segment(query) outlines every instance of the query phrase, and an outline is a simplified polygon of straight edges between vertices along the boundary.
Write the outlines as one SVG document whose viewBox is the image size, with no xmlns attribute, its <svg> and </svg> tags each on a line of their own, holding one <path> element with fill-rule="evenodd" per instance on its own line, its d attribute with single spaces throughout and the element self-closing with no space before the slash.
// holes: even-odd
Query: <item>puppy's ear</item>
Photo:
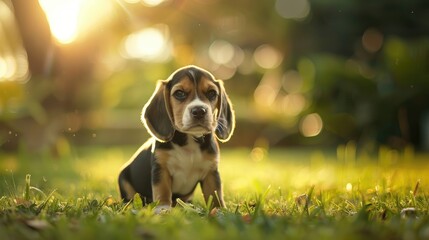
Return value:
<svg viewBox="0 0 429 240">
<path fill-rule="evenodd" d="M 220 142 L 225 142 L 229 140 L 233 133 L 235 126 L 235 117 L 234 112 L 232 108 L 232 105 L 225 91 L 222 80 L 217 80 L 218 86 L 220 90 L 218 105 L 217 128 L 216 126 L 215 134 L 217 138 Z"/>
<path fill-rule="evenodd" d="M 172 119 L 170 103 L 169 98 L 169 94 L 166 85 L 167 81 L 159 81 L 157 85 L 156 89 L 150 99 L 146 104 L 143 109 L 141 119 L 150 134 L 154 137 L 159 141 L 163 142 L 170 141 L 174 134 L 175 129 L 174 128 Z"/>
</svg>

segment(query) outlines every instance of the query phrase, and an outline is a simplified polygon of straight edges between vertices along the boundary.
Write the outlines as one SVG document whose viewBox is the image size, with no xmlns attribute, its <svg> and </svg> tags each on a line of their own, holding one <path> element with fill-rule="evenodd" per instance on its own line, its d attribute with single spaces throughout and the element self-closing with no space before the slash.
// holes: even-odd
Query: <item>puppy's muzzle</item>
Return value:
<svg viewBox="0 0 429 240">
<path fill-rule="evenodd" d="M 201 106 L 197 106 L 190 109 L 191 116 L 196 120 L 200 120 L 204 119 L 206 115 L 208 110 L 205 107 Z"/>
</svg>

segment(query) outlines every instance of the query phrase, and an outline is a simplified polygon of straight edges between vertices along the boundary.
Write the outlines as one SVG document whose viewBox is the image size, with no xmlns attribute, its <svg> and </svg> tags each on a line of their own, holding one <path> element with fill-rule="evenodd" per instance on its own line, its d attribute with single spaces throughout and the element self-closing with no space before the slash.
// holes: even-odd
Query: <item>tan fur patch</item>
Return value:
<svg viewBox="0 0 429 240">
<path fill-rule="evenodd" d="M 170 157 L 170 155 L 169 151 L 160 149 L 156 149 L 154 154 L 157 160 L 158 165 L 159 164 L 163 167 L 165 167 L 167 162 Z"/>
<path fill-rule="evenodd" d="M 217 166 L 217 164 L 219 160 L 219 156 L 218 154 L 214 154 L 206 152 L 203 152 L 202 154 L 203 158 L 209 160 L 209 161 L 213 161 L 213 163 L 216 163 L 216 168 Z M 216 146 L 217 151 L 219 148 L 217 142 L 215 142 Z"/>
<path fill-rule="evenodd" d="M 198 92 L 199 96 L 205 96 L 202 98 L 204 102 L 210 105 L 211 105 L 212 109 L 215 107 L 218 100 L 219 99 L 215 100 L 217 101 L 211 102 L 205 97 L 206 92 L 207 92 L 210 90 L 215 90 L 220 96 L 220 91 L 214 82 L 207 78 L 203 77 L 200 82 L 198 86 Z"/>
<path fill-rule="evenodd" d="M 220 97 L 220 91 L 221 91 L 214 82 L 207 78 L 203 77 L 200 82 L 198 88 L 198 94 L 202 100 L 204 102 L 208 105 L 209 105 L 212 111 L 213 117 L 212 128 L 214 129 L 217 125 L 215 113 L 216 113 L 215 109 L 218 108 L 220 100 L 219 95 Z M 211 101 L 207 98 L 206 93 L 211 90 L 213 90 L 217 92 L 218 96 L 216 100 L 215 101 Z M 219 111 L 219 109 L 216 110 Z"/>
<path fill-rule="evenodd" d="M 206 177 L 202 182 L 202 190 L 206 203 L 211 195 L 212 196 L 214 205 L 214 207 L 223 207 L 225 206 L 223 198 L 223 195 L 222 186 L 217 184 L 217 180 L 215 175 L 213 173 L 209 173 Z"/>
<path fill-rule="evenodd" d="M 179 128 L 183 127 L 183 123 L 182 121 L 185 109 L 186 109 L 187 104 L 192 100 L 195 95 L 195 88 L 193 82 L 187 77 L 183 77 L 177 84 L 172 87 L 170 95 L 170 104 L 172 109 L 173 117 L 176 126 Z M 179 90 L 183 91 L 188 94 L 188 96 L 186 100 L 182 102 L 176 99 L 173 95 L 177 90 Z"/>
<path fill-rule="evenodd" d="M 153 186 L 153 202 L 157 202 L 161 205 L 167 205 L 171 206 L 172 202 L 171 195 L 172 197 L 171 186 L 171 179 L 165 171 L 164 170 L 161 174 L 161 182 Z"/>
<path fill-rule="evenodd" d="M 172 197 L 171 182 L 172 180 L 170 175 L 166 167 L 167 162 L 170 157 L 170 155 L 168 151 L 158 149 L 158 150 L 155 151 L 156 160 L 159 165 L 160 165 L 161 169 L 159 175 L 160 173 L 160 182 L 152 186 L 153 197 L 153 201 L 155 202 L 159 202 L 159 205 L 167 205 L 171 206 L 172 202 L 171 195 Z"/>
</svg>

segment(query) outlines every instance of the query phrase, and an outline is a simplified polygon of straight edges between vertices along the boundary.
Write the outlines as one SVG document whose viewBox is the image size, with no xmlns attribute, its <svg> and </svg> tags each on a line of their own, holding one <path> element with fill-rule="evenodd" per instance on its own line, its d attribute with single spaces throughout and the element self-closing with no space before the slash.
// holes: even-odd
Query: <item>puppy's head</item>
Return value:
<svg viewBox="0 0 429 240">
<path fill-rule="evenodd" d="M 194 66 L 187 66 L 177 70 L 166 80 L 159 81 L 156 89 L 150 100 L 143 109 L 142 120 L 151 135 L 160 141 L 170 141 L 176 130 L 185 133 L 198 137 L 214 132 L 218 139 L 223 142 L 228 141 L 232 134 L 234 129 L 234 114 L 228 97 L 226 94 L 221 80 L 215 80 L 212 74 L 205 70 Z"/>
</svg>

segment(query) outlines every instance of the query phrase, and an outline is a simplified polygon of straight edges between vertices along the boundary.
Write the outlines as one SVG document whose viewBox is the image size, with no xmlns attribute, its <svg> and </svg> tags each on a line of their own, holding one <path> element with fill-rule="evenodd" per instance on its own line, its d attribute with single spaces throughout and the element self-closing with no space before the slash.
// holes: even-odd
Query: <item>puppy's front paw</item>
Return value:
<svg viewBox="0 0 429 240">
<path fill-rule="evenodd" d="M 154 212 L 155 214 L 159 214 L 166 213 L 170 211 L 171 207 L 170 205 L 159 205 L 154 208 Z"/>
</svg>

